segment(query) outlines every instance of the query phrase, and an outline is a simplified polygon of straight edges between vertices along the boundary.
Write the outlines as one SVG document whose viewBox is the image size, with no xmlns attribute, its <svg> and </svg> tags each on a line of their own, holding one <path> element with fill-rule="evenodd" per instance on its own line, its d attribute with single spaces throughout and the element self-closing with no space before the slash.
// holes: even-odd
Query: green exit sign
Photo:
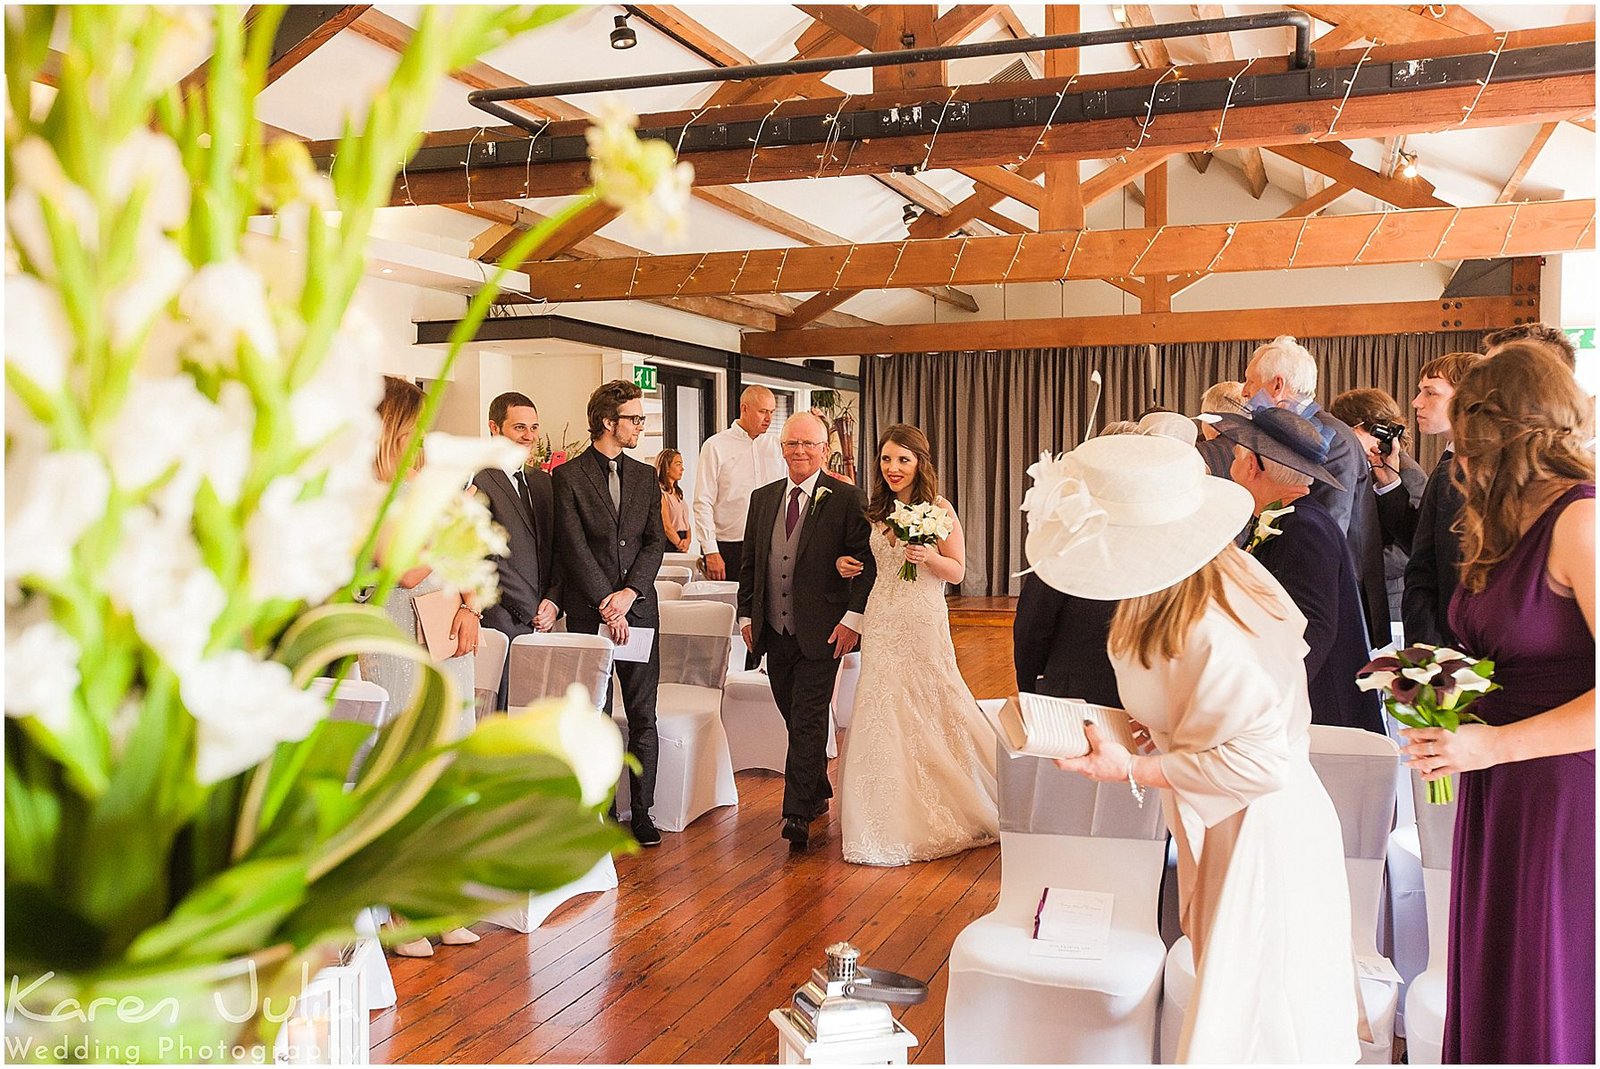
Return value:
<svg viewBox="0 0 1600 1069">
<path fill-rule="evenodd" d="M 1573 342 L 1575 347 L 1580 350 L 1588 350 L 1596 348 L 1596 328 L 1590 327 L 1588 328 L 1566 328 L 1565 332 Z"/>
<path fill-rule="evenodd" d="M 643 391 L 648 392 L 654 391 L 657 387 L 657 368 L 647 365 L 636 365 L 633 369 L 633 383 Z"/>
</svg>

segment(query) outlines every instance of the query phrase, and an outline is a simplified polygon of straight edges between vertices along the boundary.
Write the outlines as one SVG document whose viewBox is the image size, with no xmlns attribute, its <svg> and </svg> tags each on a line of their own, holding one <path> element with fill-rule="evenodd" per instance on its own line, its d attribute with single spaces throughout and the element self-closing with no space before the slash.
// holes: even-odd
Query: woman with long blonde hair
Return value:
<svg viewBox="0 0 1600 1069">
<path fill-rule="evenodd" d="M 1592 435 L 1590 406 L 1568 368 L 1538 345 L 1518 341 L 1504 346 L 1460 379 L 1450 412 L 1463 496 L 1461 582 L 1450 604 L 1449 623 L 1464 652 L 1494 660 L 1497 690 L 1482 695 L 1471 708 L 1485 723 L 1464 725 L 1455 733 L 1433 728 L 1406 730 L 1408 763 L 1427 779 L 1460 775 L 1452 868 L 1444 1059 L 1447 1063 L 1594 1063 L 1595 1052 L 1595 461 L 1584 444 Z"/>
<path fill-rule="evenodd" d="M 1142 806 L 1147 789 L 1159 788 L 1168 826 L 1177 840 L 1182 928 L 1191 941 L 1196 974 L 1175 1056 L 1178 1062 L 1355 1062 L 1359 1055 L 1357 988 L 1342 837 L 1337 815 L 1309 760 L 1310 707 L 1303 661 L 1305 618 L 1270 573 L 1231 543 L 1254 509 L 1246 489 L 1207 474 L 1196 450 L 1168 438 L 1126 435 L 1091 440 L 1065 456 L 1040 465 L 1024 506 L 1029 515 L 1028 554 L 1041 580 L 1070 595 L 1120 603 L 1113 618 L 1108 645 L 1123 705 L 1148 743 L 1138 754 L 1088 728 L 1089 754 L 1057 765 L 1105 783 L 1125 783 Z"/>
<path fill-rule="evenodd" d="M 393 376 L 384 376 L 384 393 L 377 410 L 381 422 L 373 474 L 382 483 L 393 479 L 422 411 L 425 393 L 413 383 Z M 451 630 L 455 643 L 454 654 L 437 666 L 451 678 L 462 707 L 457 720 L 458 735 L 472 731 L 475 687 L 475 658 L 480 616 L 466 598 L 459 595 Z M 399 711 L 409 706 L 416 686 L 417 664 L 412 659 L 382 654 L 360 654 L 359 661 L 362 678 L 377 683 L 388 692 L 390 710 Z M 445 589 L 426 565 L 404 571 L 382 607 L 391 620 L 403 633 L 415 635 L 419 632 L 416 599 Z M 424 957 L 433 955 L 432 945 L 426 937 L 395 945 L 394 952 L 400 956 Z M 447 945 L 477 943 L 479 936 L 464 927 L 445 932 L 439 939 Z M 420 450 L 410 472 L 420 469 L 424 461 Z"/>
</svg>

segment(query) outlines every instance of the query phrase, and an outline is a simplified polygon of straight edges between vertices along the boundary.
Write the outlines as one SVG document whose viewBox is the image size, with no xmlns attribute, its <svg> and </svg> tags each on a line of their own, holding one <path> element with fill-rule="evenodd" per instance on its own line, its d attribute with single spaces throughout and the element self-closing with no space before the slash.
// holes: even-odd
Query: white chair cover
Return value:
<svg viewBox="0 0 1600 1069">
<path fill-rule="evenodd" d="M 475 660 L 475 718 L 480 722 L 496 711 L 499 689 L 508 658 L 509 640 L 504 633 L 492 628 L 480 627 L 479 642 Z"/>
<path fill-rule="evenodd" d="M 387 920 L 388 912 L 387 907 L 374 907 L 360 911 L 354 924 L 358 938 L 350 957 L 350 963 L 360 968 L 364 978 L 364 991 L 368 1011 L 393 1007 L 397 1001 L 397 994 L 385 953 L 379 940 L 379 921 L 376 915 L 380 911 Z"/>
<path fill-rule="evenodd" d="M 848 730 L 852 719 L 861 661 L 859 652 L 853 652 L 843 657 L 836 681 L 832 704 L 832 712 L 834 721 L 840 729 Z"/>
<path fill-rule="evenodd" d="M 659 652 L 661 669 L 657 698 L 657 725 L 659 746 L 652 820 L 661 830 L 679 832 L 710 809 L 737 804 L 738 799 L 727 738 L 720 714 L 735 609 L 721 602 L 665 601 L 660 606 Z M 617 792 L 618 812 L 632 816 L 625 770 Z M 618 706 L 617 725 L 626 734 L 626 716 Z"/>
<path fill-rule="evenodd" d="M 662 563 L 663 567 L 675 567 L 688 569 L 691 574 L 691 579 L 704 579 L 700 556 L 695 553 L 674 552 L 664 552 Z"/>
<path fill-rule="evenodd" d="M 737 609 L 739 585 L 736 581 L 697 580 L 686 584 L 682 589 L 682 597 L 686 600 L 708 600 L 721 602 Z"/>
<path fill-rule="evenodd" d="M 654 585 L 659 602 L 663 602 L 679 600 L 684 596 L 684 587 L 673 580 L 656 579 Z"/>
<path fill-rule="evenodd" d="M 1410 780 L 1413 773 L 1403 763 L 1397 767 L 1397 783 L 1395 831 L 1391 834 L 1386 869 L 1384 909 L 1380 924 L 1380 948 L 1391 960 L 1402 978 L 1400 1008 L 1396 1016 L 1396 1036 L 1405 1036 L 1404 1008 L 1409 984 L 1426 966 L 1428 953 L 1426 909 L 1422 869 Z M 1399 732 L 1403 726 L 1386 715 L 1383 723 L 1387 733 L 1402 748 L 1405 743 Z"/>
<path fill-rule="evenodd" d="M 1441 1064 L 1446 997 L 1446 972 L 1451 866 L 1456 804 L 1434 805 L 1426 802 L 1426 785 L 1419 775 L 1411 774 L 1417 820 L 1416 828 L 1424 883 L 1429 954 L 1426 969 L 1408 985 L 1405 1002 L 1407 1054 L 1410 1064 Z"/>
<path fill-rule="evenodd" d="M 609 682 L 615 645 L 604 636 L 563 633 L 536 633 L 517 637 L 511 644 L 509 660 L 509 704 L 515 710 L 546 697 L 561 697 L 572 683 L 582 683 L 596 702 L 597 713 Z M 585 876 L 554 891 L 530 895 L 526 905 L 505 910 L 487 919 L 492 923 L 524 933 L 533 931 L 560 905 L 580 894 L 610 890 L 619 886 L 613 858 L 608 853 Z"/>
<path fill-rule="evenodd" d="M 1310 729 L 1310 760 L 1338 814 L 1342 830 L 1351 903 L 1353 949 L 1357 956 L 1378 957 L 1378 927 L 1387 849 L 1395 811 L 1395 772 L 1399 759 L 1397 746 L 1385 736 L 1359 729 L 1312 725 Z M 1391 1064 L 1398 991 L 1395 985 L 1374 979 L 1361 978 L 1359 992 L 1374 1039 L 1361 1044 L 1361 1064 Z M 1186 936 L 1173 945 L 1168 958 L 1162 1014 L 1162 1051 L 1175 1051 L 1185 1010 L 1194 985 L 1192 945 Z"/>
<path fill-rule="evenodd" d="M 356 776 L 375 742 L 378 731 L 398 715 L 400 710 L 390 709 L 388 692 L 378 684 L 358 679 L 345 678 L 337 683 L 330 677 L 317 677 L 312 680 L 308 690 L 324 697 L 332 691 L 335 696 L 334 707 L 330 714 L 330 719 L 366 724 L 374 730 L 358 750 L 346 777 L 346 785 L 353 784 Z"/>
<path fill-rule="evenodd" d="M 1099 785 L 1034 758 L 1011 758 L 1001 748 L 999 762 L 1002 883 L 998 908 L 964 928 L 952 946 L 944 1025 L 946 1061 L 952 1064 L 999 1063 L 1028 1064 L 1151 1063 L 1155 1052 L 1157 1010 L 1166 949 L 1157 930 L 1157 902 L 1165 849 L 1165 825 L 1153 798 L 1140 810 L 1124 784 Z M 1044 887 L 1106 892 L 1114 894 L 1112 926 L 1105 957 L 1096 961 L 1037 956 L 1031 931 Z"/>
<path fill-rule="evenodd" d="M 672 581 L 684 586 L 693 579 L 693 570 L 687 567 L 664 565 L 659 569 L 656 577 L 656 581 Z"/>
<path fill-rule="evenodd" d="M 566 633 L 537 633 L 519 636 L 511 643 L 508 670 L 510 674 L 508 700 L 513 710 L 543 698 L 563 696 L 571 683 L 581 683 L 600 707 L 611 672 L 614 646 L 610 639 L 599 635 L 581 635 Z"/>
<path fill-rule="evenodd" d="M 763 769 L 779 773 L 785 770 L 788 741 L 787 727 L 775 702 L 769 677 L 760 670 L 729 671 L 723 690 L 721 717 L 727 737 L 734 770 Z M 827 738 L 826 755 L 830 760 L 838 756 L 837 736 L 834 723 L 830 722 Z"/>
</svg>

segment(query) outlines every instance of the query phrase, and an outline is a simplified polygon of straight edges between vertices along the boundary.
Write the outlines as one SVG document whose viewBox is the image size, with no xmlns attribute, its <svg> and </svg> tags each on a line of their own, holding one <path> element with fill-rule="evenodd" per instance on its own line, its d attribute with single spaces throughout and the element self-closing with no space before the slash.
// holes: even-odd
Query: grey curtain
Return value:
<svg viewBox="0 0 1600 1069">
<path fill-rule="evenodd" d="M 861 483 L 869 493 L 876 477 L 876 442 L 883 428 L 900 421 L 916 425 L 930 436 L 941 489 L 961 516 L 967 543 L 967 571 L 959 592 L 967 596 L 1016 595 L 1021 583 L 1011 576 L 1024 567 L 1020 505 L 1027 485 L 1025 470 L 1044 451 L 1059 452 L 1082 441 L 1093 394 L 1088 375 L 1099 369 L 1105 387 L 1095 428 L 1111 420 L 1134 419 L 1155 404 L 1188 414 L 1197 411 L 1200 395 L 1217 380 L 1240 379 L 1255 341 L 1159 345 L 902 354 L 861 359 Z M 1301 339 L 1320 363 L 1318 400 L 1325 404 L 1349 388 L 1378 387 L 1396 397 L 1411 426 L 1414 457 L 1429 470 L 1443 443 L 1418 438 L 1409 411 L 1420 367 L 1430 358 L 1450 351 L 1475 350 L 1481 337 L 1476 331 L 1450 333 Z"/>
</svg>

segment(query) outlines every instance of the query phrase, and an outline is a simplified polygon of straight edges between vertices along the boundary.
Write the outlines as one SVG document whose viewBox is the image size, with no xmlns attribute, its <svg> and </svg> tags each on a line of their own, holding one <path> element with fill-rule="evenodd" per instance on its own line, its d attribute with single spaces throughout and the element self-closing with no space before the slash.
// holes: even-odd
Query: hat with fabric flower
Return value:
<svg viewBox="0 0 1600 1069">
<path fill-rule="evenodd" d="M 1120 600 L 1161 591 L 1199 570 L 1235 538 L 1253 513 L 1253 497 L 1242 486 L 1210 476 L 1198 451 L 1172 439 L 1157 436 L 1119 435 L 1093 439 L 1055 459 L 1045 454 L 1027 472 L 1034 480 L 1022 503 L 1028 525 L 1025 549 L 1034 571 L 1050 586 L 1068 594 L 1098 600 Z"/>
</svg>

